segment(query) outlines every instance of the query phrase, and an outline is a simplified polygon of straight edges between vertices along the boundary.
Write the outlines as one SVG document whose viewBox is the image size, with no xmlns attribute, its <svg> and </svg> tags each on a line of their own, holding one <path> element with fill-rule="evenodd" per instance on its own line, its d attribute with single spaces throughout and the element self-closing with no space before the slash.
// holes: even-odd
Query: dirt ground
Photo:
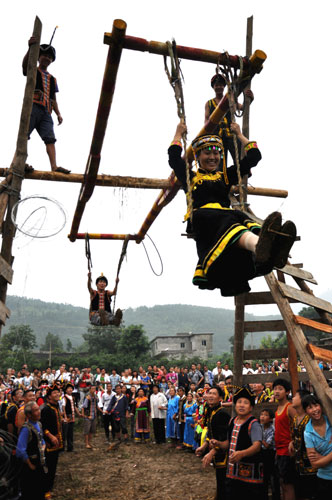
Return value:
<svg viewBox="0 0 332 500">
<path fill-rule="evenodd" d="M 82 429 L 76 428 L 74 438 L 74 453 L 64 452 L 60 454 L 55 485 L 53 493 L 56 500 L 79 500 L 83 499 L 100 500 L 213 500 L 215 493 L 215 473 L 213 467 L 202 469 L 200 459 L 190 452 L 180 450 L 170 449 L 168 445 L 140 444 L 130 441 L 128 445 L 122 444 L 114 450 L 108 452 L 103 429 L 99 426 L 93 440 L 94 450 L 86 449 L 83 443 Z"/>
</svg>

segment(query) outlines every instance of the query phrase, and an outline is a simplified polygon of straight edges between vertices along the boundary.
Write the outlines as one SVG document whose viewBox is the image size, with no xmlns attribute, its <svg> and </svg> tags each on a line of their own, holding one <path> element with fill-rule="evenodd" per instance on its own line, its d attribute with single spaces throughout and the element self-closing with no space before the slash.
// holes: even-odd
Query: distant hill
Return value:
<svg viewBox="0 0 332 500">
<path fill-rule="evenodd" d="M 234 311 L 226 309 L 205 307 L 177 304 L 159 305 L 151 307 L 142 306 L 134 309 L 129 308 L 124 311 L 124 321 L 126 325 L 135 324 L 142 325 L 150 340 L 157 336 L 174 334 L 182 332 L 205 333 L 214 333 L 214 352 L 218 353 L 229 351 L 230 346 L 228 339 L 233 335 L 234 325 Z M 47 333 L 58 334 L 65 346 L 68 337 L 75 348 L 83 343 L 82 335 L 89 326 L 87 309 L 66 304 L 44 302 L 36 299 L 30 299 L 14 296 L 8 296 L 7 304 L 11 311 L 11 317 L 3 331 L 6 332 L 11 325 L 22 324 L 29 324 L 36 335 L 38 346 L 42 343 Z M 252 343 L 254 347 L 258 347 L 263 334 L 256 333 L 247 337 L 246 342 L 247 347 Z M 276 319 L 280 316 L 260 316 L 259 319 Z M 256 317 L 249 313 L 246 318 L 253 321 Z"/>
</svg>

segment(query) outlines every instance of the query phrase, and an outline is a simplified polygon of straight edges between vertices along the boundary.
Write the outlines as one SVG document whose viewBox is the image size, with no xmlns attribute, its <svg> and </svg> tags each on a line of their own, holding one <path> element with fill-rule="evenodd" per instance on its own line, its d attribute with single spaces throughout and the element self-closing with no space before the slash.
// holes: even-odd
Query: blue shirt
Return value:
<svg viewBox="0 0 332 500">
<path fill-rule="evenodd" d="M 19 436 L 16 451 L 16 456 L 17 458 L 21 458 L 23 461 L 27 461 L 28 459 L 27 449 L 29 437 L 29 429 L 26 427 L 22 427 Z M 43 434 L 39 422 L 34 422 L 30 420 L 29 419 L 29 423 L 33 425 L 39 434 L 40 433 L 42 437 L 44 435 Z M 42 438 L 42 445 L 46 444 L 45 443 L 44 439 Z"/>
<path fill-rule="evenodd" d="M 324 415 L 325 420 L 326 424 L 326 431 L 324 437 L 320 436 L 312 426 L 312 420 L 310 419 L 305 429 L 304 433 L 304 437 L 306 448 L 314 448 L 317 452 L 323 456 L 325 456 L 332 452 L 332 427 L 329 422 L 326 416 Z M 332 480 L 332 460 L 327 466 L 318 469 L 317 476 L 320 478 L 327 480 Z"/>
</svg>

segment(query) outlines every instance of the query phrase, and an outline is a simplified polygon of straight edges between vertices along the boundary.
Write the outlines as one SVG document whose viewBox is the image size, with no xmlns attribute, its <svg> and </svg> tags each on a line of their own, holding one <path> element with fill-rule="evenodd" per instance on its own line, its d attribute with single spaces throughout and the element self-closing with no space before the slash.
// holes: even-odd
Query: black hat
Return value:
<svg viewBox="0 0 332 500">
<path fill-rule="evenodd" d="M 96 279 L 96 285 L 97 285 L 99 281 L 104 281 L 106 282 L 106 286 L 108 285 L 108 281 L 106 277 L 102 274 Z"/>
<path fill-rule="evenodd" d="M 53 46 L 52 46 L 48 44 L 42 44 L 41 43 L 40 48 L 39 56 L 47 54 L 47 53 L 51 55 L 54 63 L 56 56 L 56 52 Z"/>
<path fill-rule="evenodd" d="M 65 385 L 63 391 L 64 389 L 64 393 L 66 393 L 67 388 L 72 387 L 72 389 L 74 389 L 74 385 L 70 382 L 67 382 Z"/>
<path fill-rule="evenodd" d="M 48 386 L 46 390 L 46 396 L 49 396 L 52 392 L 57 391 L 61 392 L 59 387 L 55 382 L 52 386 Z"/>
<path fill-rule="evenodd" d="M 245 385 L 237 390 L 234 394 L 233 397 L 233 401 L 235 405 L 237 401 L 237 400 L 241 398 L 245 398 L 249 400 L 252 406 L 256 405 L 255 404 L 255 394 L 252 393 L 249 387 Z"/>
<path fill-rule="evenodd" d="M 226 81 L 224 77 L 220 74 L 216 74 L 212 77 L 211 81 L 211 85 L 213 89 L 215 83 L 219 80 L 225 85 L 226 85 Z"/>
</svg>

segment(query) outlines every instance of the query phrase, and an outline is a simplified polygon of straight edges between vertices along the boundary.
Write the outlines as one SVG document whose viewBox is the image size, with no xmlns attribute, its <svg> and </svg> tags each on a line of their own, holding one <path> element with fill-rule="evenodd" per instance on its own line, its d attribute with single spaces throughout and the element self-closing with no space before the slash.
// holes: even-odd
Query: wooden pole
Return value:
<svg viewBox="0 0 332 500">
<path fill-rule="evenodd" d="M 244 107 L 242 123 L 242 131 L 244 136 L 248 138 L 250 137 L 250 128 L 249 124 L 250 114 L 250 103 L 248 98 L 244 98 Z M 249 57 L 252 53 L 253 29 L 253 16 L 247 18 L 247 23 L 246 46 L 246 56 Z M 247 191 L 248 177 L 246 174 L 242 179 L 244 189 L 243 190 L 243 202 L 246 203 L 247 201 Z M 245 90 L 251 90 L 251 79 L 248 84 L 245 88 Z M 244 155 L 244 149 L 242 145 L 241 157 L 245 156 Z"/>
<path fill-rule="evenodd" d="M 123 176 L 115 176 L 102 174 L 97 176 L 95 186 L 120 187 L 138 189 L 169 189 L 173 185 L 170 179 L 160 179 L 139 177 Z M 51 171 L 42 171 L 34 170 L 33 172 L 25 174 L 25 180 L 41 180 L 54 182 L 77 183 L 83 183 L 85 178 L 84 174 L 78 174 L 72 173 L 69 175 Z M 249 186 L 248 185 L 247 190 L 248 195 L 284 198 L 288 197 L 288 191 L 279 189 Z M 0 168 L 0 177 L 6 176 L 10 169 Z M 232 193 L 238 193 L 238 187 L 234 185 L 231 189 Z"/>
<path fill-rule="evenodd" d="M 294 395 L 299 388 L 299 383 L 297 367 L 297 355 L 296 348 L 291 336 L 290 332 L 286 329 L 287 340 L 288 348 L 288 370 L 290 374 L 291 379 L 292 391 Z M 279 270 L 277 270 L 278 281 L 285 283 L 285 275 Z"/>
<path fill-rule="evenodd" d="M 21 115 L 15 154 L 10 169 L 13 176 L 8 191 L 9 196 L 7 214 L 3 230 L 3 237 L 1 249 L 1 255 L 10 266 L 12 263 L 12 244 L 16 229 L 11 219 L 12 211 L 20 196 L 21 187 L 24 176 L 25 165 L 27 157 L 27 149 L 28 131 L 33 101 L 33 95 L 35 87 L 37 67 L 37 63 L 39 56 L 39 49 L 42 26 L 40 19 L 36 16 L 34 24 L 33 35 L 38 42 L 30 47 L 27 73 L 27 77 Z M 7 291 L 7 281 L 2 277 L 0 277 L 0 300 L 5 303 Z"/>
<path fill-rule="evenodd" d="M 85 181 L 82 185 L 77 204 L 72 223 L 70 234 L 70 241 L 75 241 L 75 237 L 78 231 L 81 219 L 87 202 L 90 198 L 93 192 L 99 167 L 101 156 L 101 151 L 105 134 L 115 88 L 117 74 L 122 52 L 123 39 L 125 35 L 126 27 L 126 23 L 119 19 L 114 21 L 113 26 L 113 31 L 114 39 L 112 44 L 109 48 L 104 75 L 99 103 L 91 146 L 85 173 Z"/>
<path fill-rule="evenodd" d="M 238 386 L 242 386 L 243 374 L 243 369 L 244 337 L 244 329 L 245 307 L 245 294 L 241 294 L 235 297 L 235 312 L 234 335 L 234 352 L 233 350 L 234 358 L 234 384 Z"/>
<path fill-rule="evenodd" d="M 125 240 L 126 238 L 129 240 L 137 240 L 137 235 L 125 234 L 116 234 L 96 233 L 77 233 L 76 235 L 76 239 L 84 239 L 86 238 L 86 234 L 88 234 L 89 238 L 89 239 L 100 240 Z"/>
<path fill-rule="evenodd" d="M 235 68 L 240 68 L 240 58 L 237 56 L 230 56 L 224 53 L 203 49 L 201 49 L 177 45 L 177 54 L 180 59 L 186 59 L 194 61 L 206 62 L 214 64 L 229 64 Z M 166 43 L 161 42 L 151 41 L 141 38 L 129 36 L 128 35 L 124 37 L 123 48 L 137 51 L 146 52 L 159 55 L 169 55 L 168 47 Z M 114 30 L 112 33 L 104 33 L 104 43 L 108 45 L 113 45 L 115 38 Z M 247 70 L 252 64 L 248 59 L 244 59 L 243 62 L 244 69 Z"/>
</svg>

